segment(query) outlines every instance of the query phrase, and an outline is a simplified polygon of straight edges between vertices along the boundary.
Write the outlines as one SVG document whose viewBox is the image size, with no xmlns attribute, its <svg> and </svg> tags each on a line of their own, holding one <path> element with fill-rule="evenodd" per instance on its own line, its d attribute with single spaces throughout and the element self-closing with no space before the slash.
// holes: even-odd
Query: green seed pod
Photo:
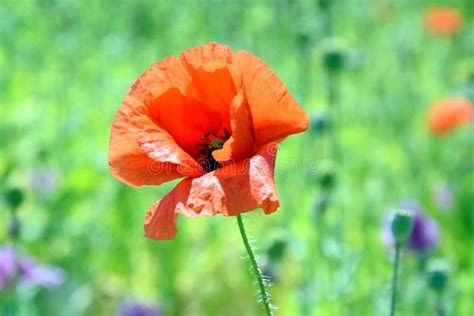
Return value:
<svg viewBox="0 0 474 316">
<path fill-rule="evenodd" d="M 329 124 L 329 120 L 328 116 L 324 113 L 322 113 L 318 115 L 313 115 L 310 120 L 310 124 L 311 130 L 315 132 L 316 133 L 322 133 L 328 128 Z"/>
<path fill-rule="evenodd" d="M 342 70 L 342 69 L 344 65 L 344 58 L 343 54 L 339 51 L 329 51 L 324 54 L 324 65 L 329 71 L 333 71 L 336 72 Z"/>
<path fill-rule="evenodd" d="M 18 188 L 14 188 L 7 190 L 5 193 L 5 198 L 9 206 L 14 210 L 16 210 L 22 203 L 24 199 L 24 194 L 22 190 Z"/>
<path fill-rule="evenodd" d="M 344 68 L 345 64 L 345 55 L 344 51 L 343 46 L 339 40 L 334 38 L 328 40 L 324 43 L 322 48 L 323 50 L 323 64 L 326 69 L 331 72 L 339 72 Z"/>
<path fill-rule="evenodd" d="M 427 280 L 428 284 L 433 290 L 438 291 L 442 291 L 445 287 L 448 280 L 449 273 L 449 269 L 447 263 L 442 260 L 433 260 L 428 264 L 427 271 Z"/>
<path fill-rule="evenodd" d="M 322 10 L 326 10 L 330 7 L 331 3 L 331 0 L 319 0 L 319 6 Z"/>
<path fill-rule="evenodd" d="M 267 252 L 267 256 L 270 262 L 278 262 L 282 259 L 287 247 L 287 240 L 285 239 L 283 235 L 277 234 L 273 239 L 268 245 Z"/>
<path fill-rule="evenodd" d="M 335 171 L 336 169 L 334 165 L 331 161 L 327 161 L 327 162 L 322 163 L 319 168 L 318 176 L 318 180 L 321 187 L 322 188 L 326 190 L 330 190 L 335 186 L 336 180 L 336 173 Z"/>
<path fill-rule="evenodd" d="M 393 216 L 391 226 L 391 230 L 395 240 L 396 244 L 400 245 L 406 242 L 412 231 L 414 223 L 414 217 L 412 213 L 408 211 L 404 210 L 396 210 Z"/>
</svg>

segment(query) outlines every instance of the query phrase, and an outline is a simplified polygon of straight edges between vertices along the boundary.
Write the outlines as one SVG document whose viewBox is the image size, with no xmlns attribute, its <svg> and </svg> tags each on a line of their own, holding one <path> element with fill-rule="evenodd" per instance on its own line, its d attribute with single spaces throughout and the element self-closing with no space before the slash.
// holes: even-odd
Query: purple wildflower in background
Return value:
<svg viewBox="0 0 474 316">
<path fill-rule="evenodd" d="M 445 212 L 449 211 L 452 207 L 454 202 L 454 196 L 453 192 L 447 183 L 441 183 L 437 185 L 436 185 L 433 191 L 433 198 L 434 202 L 438 209 Z"/>
<path fill-rule="evenodd" d="M 37 169 L 32 173 L 31 178 L 31 185 L 34 191 L 41 193 L 46 193 L 52 191 L 57 187 L 58 181 L 58 176 L 54 169 Z"/>
<path fill-rule="evenodd" d="M 64 273 L 61 269 L 44 266 L 40 264 L 30 257 L 18 254 L 12 245 L 6 245 L 0 248 L 0 291 L 4 290 L 13 280 L 17 273 L 19 285 L 27 287 L 43 287 L 49 289 L 55 288 L 63 284 L 65 279 Z"/>
<path fill-rule="evenodd" d="M 430 218 L 423 214 L 415 214 L 415 220 L 413 230 L 409 240 L 409 246 L 414 250 L 420 252 L 427 252 L 434 248 L 438 244 L 439 235 L 438 226 L 434 220 Z"/>
<path fill-rule="evenodd" d="M 20 280 L 22 285 L 29 287 L 33 287 L 40 286 L 48 289 L 52 289 L 58 287 L 64 283 L 64 273 L 61 269 L 53 267 L 47 267 L 39 264 L 32 258 L 24 256 L 20 259 L 18 263 L 18 267 L 20 275 Z"/>
<path fill-rule="evenodd" d="M 161 316 L 162 314 L 160 310 L 152 306 L 140 303 L 133 301 L 128 301 L 124 303 L 119 307 L 119 308 L 116 315 L 119 316 Z"/>
<path fill-rule="evenodd" d="M 4 290 L 8 285 L 13 278 L 15 274 L 15 252 L 13 246 L 9 245 L 0 248 L 0 291 Z"/>
<path fill-rule="evenodd" d="M 414 226 L 407 243 L 408 248 L 418 253 L 423 254 L 428 252 L 434 248 L 437 244 L 439 239 L 439 230 L 436 221 L 427 215 L 420 204 L 415 201 L 406 201 L 396 205 L 395 209 L 403 209 L 412 212 L 414 216 Z M 387 217 L 384 223 L 382 233 L 382 237 L 386 244 L 393 246 L 394 244 L 394 238 L 390 229 L 392 219 Z"/>
</svg>

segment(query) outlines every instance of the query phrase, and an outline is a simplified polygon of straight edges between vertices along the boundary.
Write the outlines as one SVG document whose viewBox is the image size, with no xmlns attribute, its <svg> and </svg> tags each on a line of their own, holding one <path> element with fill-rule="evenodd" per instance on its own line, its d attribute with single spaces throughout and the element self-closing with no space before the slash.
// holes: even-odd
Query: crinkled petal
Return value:
<svg viewBox="0 0 474 316">
<path fill-rule="evenodd" d="M 237 162 L 247 157 L 251 157 L 253 152 L 254 132 L 252 118 L 248 104 L 246 99 L 242 92 L 239 92 L 233 99 L 230 112 L 231 120 L 230 120 L 232 135 L 225 143 L 222 149 L 213 152 L 213 156 L 216 161 L 224 163 L 228 161 Z"/>
<path fill-rule="evenodd" d="M 156 125 L 168 132 L 180 147 L 187 153 L 197 160 L 203 158 L 201 145 L 206 135 L 218 135 L 222 138 L 226 130 L 230 130 L 230 107 L 232 100 L 237 93 L 229 63 L 232 58 L 232 51 L 228 47 L 214 43 L 210 43 L 193 49 L 186 50 L 178 57 L 166 63 L 153 66 L 156 70 L 152 72 L 153 76 L 145 76 L 144 80 L 148 86 L 150 93 L 141 95 L 147 109 L 147 114 Z"/>
<path fill-rule="evenodd" d="M 200 148 L 198 145 L 205 134 L 211 131 L 219 131 L 224 127 L 228 128 L 230 124 L 229 121 L 228 107 L 225 113 L 219 112 L 220 110 L 208 105 L 203 103 L 197 99 L 189 96 L 181 95 L 178 89 L 172 88 L 150 102 L 147 115 L 161 128 L 167 131 L 181 148 L 194 158 L 200 159 Z"/>
<path fill-rule="evenodd" d="M 224 45 L 215 42 L 211 42 L 206 44 L 198 46 L 199 47 L 184 50 L 180 56 L 183 60 L 193 68 L 196 69 L 202 68 L 204 70 L 208 72 L 212 72 L 218 69 L 225 68 L 227 64 L 231 63 L 233 54 L 232 50 L 228 47 Z"/>
<path fill-rule="evenodd" d="M 233 52 L 229 47 L 216 43 L 210 43 L 191 49 L 185 50 L 179 57 L 191 80 L 187 89 L 186 95 L 193 97 L 208 105 L 213 107 L 228 117 L 230 102 L 237 93 L 232 70 L 228 67 L 232 62 Z"/>
<path fill-rule="evenodd" d="M 114 119 L 109 146 L 109 164 L 111 171 L 117 178 L 125 183 L 133 186 L 150 185 L 158 185 L 167 181 L 186 176 L 198 176 L 202 171 L 193 158 L 180 147 L 169 133 L 157 125 L 149 116 L 147 102 L 162 94 L 172 88 L 178 89 L 184 92 L 189 81 L 189 78 L 177 59 L 170 57 L 152 66 L 135 82 L 122 104 Z"/>
<path fill-rule="evenodd" d="M 230 164 L 197 178 L 189 178 L 184 180 L 161 200 L 155 203 L 148 211 L 145 223 L 145 236 L 152 239 L 160 240 L 173 238 L 176 233 L 176 219 L 178 212 L 190 217 L 211 216 L 219 213 L 228 216 L 233 216 L 259 208 L 263 209 L 266 214 L 274 212 L 279 206 L 279 200 L 274 181 L 274 166 L 276 155 L 276 146 L 272 144 L 263 148 L 251 158 L 234 164 Z"/>
<path fill-rule="evenodd" d="M 130 121 L 131 123 L 130 131 L 139 144 L 141 150 L 153 159 L 154 162 L 158 162 L 166 165 L 168 163 L 175 165 L 178 172 L 184 176 L 198 176 L 204 172 L 198 163 L 187 152 L 183 150 L 169 133 L 152 122 L 149 116 L 135 109 L 131 115 Z"/>
<path fill-rule="evenodd" d="M 275 73 L 262 61 L 252 54 L 246 51 L 239 51 L 234 56 L 234 62 L 241 75 L 242 83 L 252 115 L 255 133 L 255 148 L 257 149 L 266 144 L 280 141 L 292 134 L 298 133 L 307 129 L 309 121 L 307 113 L 301 108 Z"/>
<path fill-rule="evenodd" d="M 154 203 L 147 212 L 145 222 L 145 236 L 152 239 L 159 240 L 168 240 L 173 238 L 176 234 L 176 221 L 178 213 L 181 210 L 185 208 L 185 204 L 189 196 L 190 188 L 192 183 L 190 178 L 183 180 L 171 191 L 160 200 Z"/>
<path fill-rule="evenodd" d="M 237 93 L 242 87 L 242 81 L 240 69 L 234 65 L 235 61 L 235 53 L 227 46 L 217 43 L 211 42 L 195 48 L 184 50 L 180 56 L 180 60 L 187 72 L 187 74 L 191 79 L 185 95 L 197 98 L 203 102 L 218 107 L 223 106 L 228 110 L 230 102 Z"/>
</svg>

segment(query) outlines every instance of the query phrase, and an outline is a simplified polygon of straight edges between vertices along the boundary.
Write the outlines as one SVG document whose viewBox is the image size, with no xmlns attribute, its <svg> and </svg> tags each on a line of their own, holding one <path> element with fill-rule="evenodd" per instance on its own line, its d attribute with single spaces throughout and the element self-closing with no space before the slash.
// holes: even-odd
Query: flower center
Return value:
<svg viewBox="0 0 474 316">
<path fill-rule="evenodd" d="M 212 155 L 212 152 L 223 148 L 225 142 L 229 139 L 231 135 L 228 129 L 224 126 L 223 132 L 219 133 L 216 131 L 210 131 L 205 133 L 196 144 L 201 148 L 199 152 L 203 156 L 197 162 L 204 168 L 206 172 L 211 172 L 215 170 L 221 166 L 214 158 Z"/>
</svg>

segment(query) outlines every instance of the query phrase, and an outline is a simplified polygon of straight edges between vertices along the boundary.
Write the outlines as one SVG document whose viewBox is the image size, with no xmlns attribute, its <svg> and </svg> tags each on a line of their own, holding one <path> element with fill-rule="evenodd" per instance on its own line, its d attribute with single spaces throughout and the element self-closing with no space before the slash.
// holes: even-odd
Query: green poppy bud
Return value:
<svg viewBox="0 0 474 316">
<path fill-rule="evenodd" d="M 414 217 L 412 213 L 408 211 L 399 209 L 395 211 L 392 221 L 391 226 L 391 230 L 395 240 L 396 244 L 400 245 L 406 242 L 412 231 L 414 223 Z"/>
<path fill-rule="evenodd" d="M 327 39 L 323 44 L 323 64 L 326 69 L 331 72 L 337 72 L 341 71 L 344 67 L 346 63 L 346 58 L 344 50 L 343 45 L 339 39 L 335 38 Z"/>
<path fill-rule="evenodd" d="M 328 162 L 325 162 L 320 165 L 318 175 L 319 173 L 318 179 L 320 186 L 324 189 L 331 190 L 334 186 L 336 182 L 336 176 L 335 172 L 336 168 L 334 164 L 330 161 L 326 161 Z"/>
<path fill-rule="evenodd" d="M 319 0 L 319 5 L 322 10 L 326 10 L 330 7 L 331 3 L 331 0 Z"/>
<path fill-rule="evenodd" d="M 14 210 L 16 210 L 22 203 L 24 199 L 24 195 L 22 190 L 18 188 L 14 188 L 7 190 L 5 193 L 5 198 L 10 207 Z"/>
<path fill-rule="evenodd" d="M 448 266 L 446 262 L 442 260 L 433 260 L 428 264 L 427 271 L 427 280 L 428 284 L 433 290 L 438 291 L 442 291 L 445 287 L 448 280 L 449 270 Z"/>
<path fill-rule="evenodd" d="M 329 124 L 329 117 L 325 113 L 321 113 L 317 115 L 313 115 L 310 120 L 310 124 L 311 130 L 312 130 L 316 133 L 322 133 L 328 128 Z"/>
<path fill-rule="evenodd" d="M 329 70 L 330 71 L 336 72 L 341 71 L 344 65 L 344 57 L 341 51 L 337 51 L 335 50 L 333 51 L 329 51 L 325 52 L 323 59 L 325 68 Z"/>
<path fill-rule="evenodd" d="M 267 250 L 267 256 L 270 262 L 279 262 L 282 258 L 286 250 L 287 246 L 287 241 L 284 236 L 285 235 L 279 234 L 278 233 L 268 245 Z"/>
</svg>

